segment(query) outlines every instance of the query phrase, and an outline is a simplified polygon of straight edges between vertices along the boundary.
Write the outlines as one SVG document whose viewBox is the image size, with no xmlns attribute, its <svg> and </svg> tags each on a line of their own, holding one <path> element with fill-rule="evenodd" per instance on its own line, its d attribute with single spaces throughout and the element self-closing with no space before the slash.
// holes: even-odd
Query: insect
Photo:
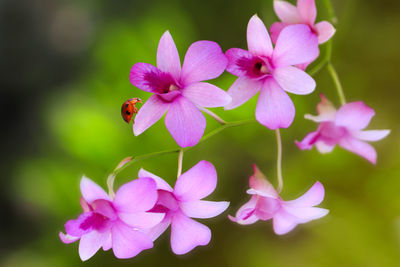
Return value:
<svg viewBox="0 0 400 267">
<path fill-rule="evenodd" d="M 142 100 L 139 98 L 131 98 L 124 102 L 121 108 L 121 114 L 125 122 L 129 123 L 131 120 L 133 116 L 134 113 L 135 115 L 138 111 L 137 107 L 135 106 L 138 102 L 142 104 Z"/>
</svg>

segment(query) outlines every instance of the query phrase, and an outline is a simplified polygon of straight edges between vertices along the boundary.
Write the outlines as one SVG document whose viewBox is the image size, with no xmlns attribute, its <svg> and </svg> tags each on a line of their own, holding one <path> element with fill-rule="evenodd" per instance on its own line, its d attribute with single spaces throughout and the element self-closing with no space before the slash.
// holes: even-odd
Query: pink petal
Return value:
<svg viewBox="0 0 400 267">
<path fill-rule="evenodd" d="M 143 169 L 140 169 L 138 175 L 139 178 L 149 178 L 153 179 L 156 183 L 157 189 L 165 190 L 170 192 L 174 191 L 173 190 L 169 184 L 161 178 Z"/>
<path fill-rule="evenodd" d="M 211 218 L 216 216 L 220 214 L 225 211 L 228 207 L 229 206 L 229 202 L 223 201 L 217 202 L 213 201 L 195 200 L 194 201 L 182 202 L 180 203 L 180 207 L 182 211 L 186 216 L 194 218 Z"/>
<path fill-rule="evenodd" d="M 114 208 L 112 203 L 111 202 L 107 200 L 100 199 L 93 202 L 92 202 L 91 206 L 95 212 L 107 217 L 107 218 L 112 219 L 116 218 L 117 216 Z"/>
<path fill-rule="evenodd" d="M 263 221 L 269 220 L 280 210 L 281 206 L 281 202 L 282 202 L 280 198 L 263 197 L 259 197 L 256 207 L 255 212 L 256 216 L 261 220 L 265 220 Z"/>
<path fill-rule="evenodd" d="M 301 24 L 295 25 L 290 25 L 284 28 L 281 32 L 277 40 L 275 48 L 273 54 L 273 63 L 275 67 L 281 67 L 309 62 L 310 62 L 316 59 L 319 53 L 317 36 L 312 33 L 309 26 Z"/>
<path fill-rule="evenodd" d="M 59 237 L 63 243 L 67 244 L 75 242 L 81 238 L 79 237 L 77 237 L 66 234 L 62 232 L 59 232 Z"/>
<path fill-rule="evenodd" d="M 297 7 L 288 2 L 279 0 L 274 0 L 273 3 L 274 10 L 279 19 L 283 22 L 292 24 L 296 24 L 301 22 L 301 18 L 298 12 Z"/>
<path fill-rule="evenodd" d="M 303 140 L 299 142 L 297 141 L 295 141 L 295 143 L 298 147 L 299 149 L 304 150 L 308 150 L 312 149 L 313 146 L 318 139 L 319 135 L 319 132 L 317 131 L 313 132 L 312 132 L 308 134 L 307 134 Z"/>
<path fill-rule="evenodd" d="M 165 217 L 164 220 L 152 228 L 144 230 L 145 233 L 154 241 L 162 234 L 164 233 L 171 223 L 171 221 L 170 217 Z"/>
<path fill-rule="evenodd" d="M 182 92 L 183 96 L 190 100 L 195 104 L 201 107 L 219 107 L 228 105 L 232 100 L 228 93 L 214 85 L 208 83 L 202 82 L 194 83 L 184 88 Z"/>
<path fill-rule="evenodd" d="M 390 130 L 367 130 L 363 131 L 358 131 L 352 134 L 354 137 L 360 140 L 367 141 L 378 141 L 386 137 L 390 132 Z"/>
<path fill-rule="evenodd" d="M 228 62 L 227 68 L 226 71 L 234 75 L 239 76 L 243 76 L 247 74 L 247 70 L 240 65 L 239 63 L 244 59 L 248 60 L 249 61 L 253 59 L 255 57 L 251 53 L 243 49 L 237 48 L 232 48 L 227 50 L 225 54 L 227 58 Z"/>
<path fill-rule="evenodd" d="M 336 114 L 336 110 L 332 103 L 322 94 L 320 94 L 321 101 L 318 103 L 316 108 L 319 115 L 318 116 L 314 116 L 309 114 L 305 114 L 305 118 L 316 122 L 333 121 L 335 120 Z"/>
<path fill-rule="evenodd" d="M 120 219 L 128 225 L 134 227 L 134 228 L 145 229 L 151 228 L 158 224 L 159 223 L 164 219 L 165 215 L 164 213 L 142 212 L 121 212 L 117 215 L 119 215 Z"/>
<path fill-rule="evenodd" d="M 210 41 L 199 41 L 192 44 L 189 48 L 185 56 L 181 74 L 181 79 L 182 84 L 187 85 L 198 82 L 206 80 L 214 79 L 221 75 L 224 71 L 227 65 L 227 60 L 219 45 L 217 43 Z"/>
<path fill-rule="evenodd" d="M 325 21 L 322 21 L 314 25 L 314 27 L 318 34 L 318 40 L 319 44 L 325 43 L 327 41 L 333 36 L 336 30 L 335 29 L 329 22 Z"/>
<path fill-rule="evenodd" d="M 329 144 L 325 142 L 322 139 L 321 141 L 317 141 L 315 144 L 316 147 L 319 152 L 323 154 L 329 153 L 334 149 L 335 145 L 336 144 Z"/>
<path fill-rule="evenodd" d="M 274 70 L 273 76 L 277 83 L 286 91 L 295 94 L 302 95 L 309 94 L 315 90 L 316 84 L 314 80 L 310 75 L 303 71 L 295 67 L 288 66 L 286 67 L 281 67 Z"/>
<path fill-rule="evenodd" d="M 194 104 L 183 97 L 177 97 L 171 105 L 165 119 L 165 123 L 168 130 L 172 136 L 179 146 L 184 147 L 193 146 L 197 144 L 203 135 L 206 125 L 206 121 L 204 116 Z"/>
<path fill-rule="evenodd" d="M 247 193 L 252 194 L 257 194 L 266 197 L 270 197 L 275 198 L 279 196 L 278 194 L 272 185 L 268 180 L 266 177 L 259 169 L 254 163 L 253 166 L 254 174 L 249 178 L 249 182 L 250 188 L 254 191 L 248 190 Z"/>
<path fill-rule="evenodd" d="M 282 210 L 283 211 L 278 212 L 273 218 L 273 226 L 274 232 L 278 235 L 282 235 L 286 234 L 294 229 L 297 225 L 296 218 L 286 212 Z"/>
<path fill-rule="evenodd" d="M 168 109 L 171 103 L 164 102 L 158 95 L 153 95 L 148 99 L 140 109 L 134 120 L 133 126 L 134 136 L 138 136 L 155 123 L 163 116 Z"/>
<path fill-rule="evenodd" d="M 285 211 L 296 217 L 296 222 L 299 223 L 306 223 L 312 220 L 315 220 L 321 218 L 325 216 L 329 213 L 329 210 L 321 208 L 311 207 L 302 208 L 296 207 L 284 207 Z"/>
<path fill-rule="evenodd" d="M 137 212 L 150 210 L 155 204 L 157 200 L 158 196 L 156 187 L 156 183 L 150 178 L 143 178 L 134 180 L 121 186 L 118 190 L 115 195 L 114 202 L 114 206 L 118 212 L 125 213 L 133 213 Z"/>
<path fill-rule="evenodd" d="M 88 212 L 92 210 L 89 204 L 87 203 L 83 197 L 80 197 L 80 204 L 84 212 Z"/>
<path fill-rule="evenodd" d="M 317 11 L 316 7 L 315 2 L 314 0 L 298 0 L 297 3 L 297 5 L 298 11 L 301 17 L 303 22 L 306 24 L 313 25 L 315 21 L 317 15 Z"/>
<path fill-rule="evenodd" d="M 181 67 L 179 55 L 173 39 L 169 31 L 166 31 L 161 38 L 158 45 L 157 56 L 157 67 L 161 70 L 169 73 L 177 80 L 179 80 L 180 76 Z"/>
<path fill-rule="evenodd" d="M 318 205 L 323 201 L 325 192 L 323 186 L 320 182 L 316 182 L 307 192 L 300 197 L 294 200 L 290 201 L 284 201 L 285 205 L 292 207 L 309 207 Z"/>
<path fill-rule="evenodd" d="M 105 252 L 106 251 L 112 248 L 112 238 L 111 231 L 108 231 L 106 239 L 107 240 L 103 243 L 102 248 Z"/>
<path fill-rule="evenodd" d="M 136 63 L 131 69 L 129 78 L 132 85 L 133 85 L 144 91 L 148 92 L 152 92 L 154 93 L 158 92 L 158 86 L 164 79 L 166 75 L 159 69 L 150 64 L 146 63 Z"/>
<path fill-rule="evenodd" d="M 228 94 L 231 96 L 232 100 L 225 108 L 227 110 L 233 109 L 241 105 L 247 101 L 255 95 L 260 89 L 262 85 L 262 82 L 244 77 L 239 77 L 232 85 L 228 90 Z"/>
<path fill-rule="evenodd" d="M 86 202 L 90 204 L 92 202 L 95 200 L 100 199 L 111 200 L 105 191 L 99 186 L 91 180 L 85 176 L 83 176 L 80 183 L 80 188 L 82 196 Z"/>
<path fill-rule="evenodd" d="M 209 162 L 203 160 L 198 163 L 179 177 L 178 178 L 174 189 L 174 193 L 177 198 L 181 201 L 190 201 L 202 199 L 212 193 L 215 189 L 217 182 L 217 174 L 214 166 Z"/>
<path fill-rule="evenodd" d="M 79 254 L 82 261 L 85 261 L 92 257 L 102 246 L 107 240 L 108 234 L 107 232 L 103 233 L 100 233 L 96 231 L 91 231 L 81 237 L 79 245 Z"/>
<path fill-rule="evenodd" d="M 343 105 L 336 113 L 336 124 L 339 126 L 343 126 L 355 130 L 359 130 L 365 128 L 369 123 L 372 118 L 375 114 L 374 110 L 361 101 L 357 101 Z"/>
<path fill-rule="evenodd" d="M 181 213 L 177 213 L 174 217 L 172 221 L 171 228 L 171 247 L 174 253 L 178 255 L 185 254 L 193 249 L 198 246 L 202 246 L 206 245 L 210 242 L 211 238 L 211 233 L 210 229 L 206 226 L 191 219 Z"/>
<path fill-rule="evenodd" d="M 245 225 L 252 224 L 258 221 L 259 219 L 257 216 L 255 211 L 257 203 L 259 198 L 257 195 L 253 195 L 250 200 L 241 207 L 239 209 L 236 214 L 236 217 L 235 217 L 228 215 L 228 218 L 232 221 L 242 225 Z"/>
<path fill-rule="evenodd" d="M 377 154 L 375 149 L 369 144 L 358 140 L 354 138 L 345 138 L 340 141 L 339 145 L 343 148 L 363 157 L 369 161 L 373 164 L 377 163 L 376 162 Z"/>
<path fill-rule="evenodd" d="M 280 33 L 286 26 L 291 25 L 286 23 L 280 22 L 276 22 L 272 24 L 270 28 L 270 32 L 271 40 L 275 45 L 278 38 Z M 274 2 L 276 2 L 275 0 Z"/>
<path fill-rule="evenodd" d="M 262 89 L 257 103 L 256 110 L 256 118 L 258 122 L 272 130 L 279 128 L 286 128 L 290 126 L 294 119 L 295 113 L 295 108 L 293 103 L 290 98 L 284 90 L 272 79 L 266 80 Z"/>
<path fill-rule="evenodd" d="M 253 15 L 248 24 L 247 29 L 247 39 L 248 49 L 253 55 L 269 57 L 272 53 L 273 49 L 270 37 L 266 28 L 264 24 L 261 20 L 257 15 Z"/>
<path fill-rule="evenodd" d="M 153 247 L 153 243 L 151 239 L 145 234 L 132 228 L 121 222 L 117 222 L 112 229 L 112 237 L 113 251 L 115 256 L 120 259 L 131 258 L 135 256 L 145 249 L 149 249 Z"/>
</svg>

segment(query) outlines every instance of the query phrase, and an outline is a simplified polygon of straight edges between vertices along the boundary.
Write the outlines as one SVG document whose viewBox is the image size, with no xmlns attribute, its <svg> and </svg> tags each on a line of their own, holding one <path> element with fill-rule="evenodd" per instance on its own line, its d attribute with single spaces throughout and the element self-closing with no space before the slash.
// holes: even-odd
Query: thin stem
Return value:
<svg viewBox="0 0 400 267">
<path fill-rule="evenodd" d="M 282 148 L 281 137 L 279 129 L 276 129 L 277 150 L 277 175 L 278 185 L 277 190 L 279 194 L 281 192 L 283 187 L 282 168 L 281 164 L 282 160 Z"/>
<path fill-rule="evenodd" d="M 327 11 L 329 18 L 330 21 L 334 24 L 338 23 L 336 22 L 338 21 L 336 16 L 335 15 L 335 14 L 332 4 L 330 0 L 324 0 L 325 7 Z"/>
<path fill-rule="evenodd" d="M 178 167 L 177 178 L 179 178 L 180 177 L 182 173 L 183 157 L 183 153 L 184 153 L 183 149 L 180 149 L 178 157 Z"/>
<path fill-rule="evenodd" d="M 114 181 L 115 181 L 115 177 L 116 177 L 114 173 L 113 173 L 109 175 L 107 179 L 108 193 L 110 198 L 113 199 L 115 195 L 115 193 L 113 189 Z"/>
<path fill-rule="evenodd" d="M 206 113 L 212 117 L 219 123 L 222 125 L 224 125 L 228 124 L 227 122 L 218 116 L 218 115 L 211 111 L 205 108 L 201 108 L 199 109 Z"/>
<path fill-rule="evenodd" d="M 327 66 L 327 69 L 331 76 L 335 84 L 335 86 L 337 90 L 338 95 L 340 99 L 341 105 L 343 105 L 347 102 L 346 101 L 341 83 L 337 73 L 333 65 L 329 62 Z"/>
</svg>

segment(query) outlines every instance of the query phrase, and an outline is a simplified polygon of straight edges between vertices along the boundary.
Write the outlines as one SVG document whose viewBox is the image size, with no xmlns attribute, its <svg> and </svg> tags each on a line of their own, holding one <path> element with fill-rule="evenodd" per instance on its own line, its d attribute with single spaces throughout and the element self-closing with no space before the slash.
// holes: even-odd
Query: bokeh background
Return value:
<svg viewBox="0 0 400 267">
<path fill-rule="evenodd" d="M 400 2 L 391 0 L 369 1 L 357 0 L 333 1 L 338 20 L 333 41 L 333 62 L 341 78 L 348 101 L 362 100 L 375 109 L 377 114 L 370 125 L 370 129 L 392 128 L 390 136 L 375 145 L 379 155 L 377 165 L 373 166 L 364 159 L 337 148 L 331 154 L 321 155 L 316 151 L 299 151 L 293 143 L 317 126 L 303 118 L 303 113 L 314 113 L 320 91 L 327 95 L 335 104 L 339 103 L 332 80 L 324 68 L 315 77 L 318 87 L 310 96 L 291 96 L 296 106 L 296 119 L 290 128 L 282 131 L 284 151 L 283 157 L 284 199 L 293 199 L 302 194 L 318 179 L 326 186 L 326 197 L 322 206 L 331 210 L 325 218 L 300 226 L 286 236 L 275 236 L 270 222 L 262 222 L 246 227 L 231 223 L 225 216 L 234 213 L 247 198 L 245 194 L 252 163 L 256 163 L 276 185 L 275 165 L 276 149 L 274 132 L 256 124 L 228 129 L 184 154 L 184 171 L 203 159 L 210 161 L 216 166 L 219 177 L 217 189 L 209 199 L 231 201 L 231 207 L 222 215 L 204 222 L 213 230 L 211 245 L 198 248 L 184 256 L 175 256 L 169 248 L 169 234 L 165 234 L 155 242 L 155 247 L 130 260 L 115 260 L 111 251 L 99 253 L 83 264 L 78 257 L 78 244 L 63 245 L 57 237 L 67 219 L 74 218 L 80 213 L 78 183 L 84 173 L 104 187 L 107 176 L 120 160 L 129 155 L 137 155 L 176 147 L 162 120 L 139 137 L 133 137 L 131 125 L 127 125 L 120 116 L 121 103 L 131 97 L 149 98 L 149 94 L 141 91 L 129 83 L 129 70 L 135 62 L 154 63 L 158 41 L 164 31 L 170 29 L 182 58 L 188 46 L 194 41 L 204 39 L 217 41 L 224 50 L 233 47 L 246 47 L 245 31 L 249 18 L 256 13 L 269 25 L 275 20 L 271 0 L 216 0 L 124 1 L 96 0 L 81 1 L 45 0 L 1 0 L 0 5 L 1 130 L 0 225 L 0 265 L 9 267 L 20 266 L 185 266 L 400 266 L 400 167 L 399 82 Z M 175 154 L 142 161 L 127 169 L 117 178 L 117 185 L 135 178 L 139 168 L 143 167 L 174 184 L 177 158 Z M 227 121 L 254 118 L 255 99 L 232 111 L 214 110 Z M 236 77 L 226 73 L 214 83 L 227 90 Z M 318 20 L 328 18 L 321 1 L 316 0 L 319 9 Z M 208 117 L 206 133 L 219 126 Z"/>
</svg>

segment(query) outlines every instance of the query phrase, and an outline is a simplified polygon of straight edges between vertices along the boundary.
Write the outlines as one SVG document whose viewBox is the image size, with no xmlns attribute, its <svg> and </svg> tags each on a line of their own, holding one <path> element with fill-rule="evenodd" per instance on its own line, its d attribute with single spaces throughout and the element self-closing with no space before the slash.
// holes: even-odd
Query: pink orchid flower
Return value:
<svg viewBox="0 0 400 267">
<path fill-rule="evenodd" d="M 102 247 L 104 251 L 108 250 L 112 248 L 115 256 L 118 258 L 130 258 L 135 256 L 142 251 L 153 247 L 153 243 L 150 237 L 144 233 L 144 229 L 153 227 L 163 220 L 165 214 L 146 212 L 155 206 L 157 199 L 156 183 L 151 179 L 138 179 L 121 186 L 115 195 L 115 199 L 111 199 L 102 188 L 88 178 L 84 177 L 81 180 L 80 187 L 82 195 L 81 202 L 83 213 L 75 220 L 69 220 L 65 225 L 66 234 L 60 232 L 59 236 L 63 243 L 71 243 L 80 239 L 79 248 L 79 252 L 80 258 L 84 261 L 90 258 Z"/>
<path fill-rule="evenodd" d="M 232 102 L 224 108 L 227 109 L 233 109 L 243 104 L 260 91 L 260 93 L 255 114 L 257 120 L 262 124 L 270 129 L 285 128 L 289 127 L 293 120 L 295 115 L 295 108 L 293 102 L 285 91 L 296 94 L 302 95 L 311 93 L 315 88 L 316 84 L 312 77 L 298 68 L 291 66 L 314 60 L 318 55 L 318 47 L 317 38 L 306 25 L 294 25 L 286 27 L 279 36 L 275 48 L 273 48 L 268 32 L 263 23 L 255 14 L 250 20 L 247 29 L 247 41 L 249 51 L 237 48 L 230 49 L 225 53 L 229 61 L 227 71 L 239 77 L 227 91 L 232 98 Z"/>
<path fill-rule="evenodd" d="M 306 113 L 305 118 L 319 123 L 317 131 L 309 133 L 301 142 L 296 142 L 297 146 L 303 150 L 309 150 L 315 145 L 317 149 L 320 153 L 330 153 L 337 144 L 341 147 L 347 150 L 363 157 L 375 165 L 377 154 L 374 148 L 369 144 L 363 141 L 377 141 L 386 137 L 390 132 L 390 130 L 363 130 L 369 123 L 375 113 L 373 109 L 369 107 L 361 101 L 354 102 L 345 104 L 337 110 L 325 96 L 321 94 L 321 101 L 317 106 L 318 116 L 313 116 Z"/>
<path fill-rule="evenodd" d="M 274 0 L 274 10 L 281 22 L 277 22 L 273 24 L 270 29 L 271 35 L 271 39 L 275 44 L 280 33 L 286 26 L 296 24 L 303 24 L 308 25 L 313 33 L 318 36 L 318 43 L 321 44 L 329 40 L 335 33 L 335 29 L 330 23 L 326 21 L 322 21 L 315 24 L 317 13 L 316 5 L 314 0 L 297 0 L 297 7 L 288 2 L 280 0 Z"/>
<path fill-rule="evenodd" d="M 320 204 L 324 198 L 324 189 L 321 183 L 317 182 L 303 195 L 295 200 L 287 201 L 282 200 L 278 193 L 270 183 L 262 172 L 258 169 L 256 165 L 253 165 L 254 173 L 249 179 L 250 189 L 246 192 L 252 196 L 250 201 L 243 205 L 236 213 L 236 217 L 228 216 L 231 221 L 244 225 L 252 224 L 260 220 L 264 221 L 272 219 L 274 232 L 279 235 L 285 234 L 293 230 L 299 224 L 306 223 L 312 220 L 318 219 L 326 215 L 329 211 L 325 209 L 313 207 Z"/>
<path fill-rule="evenodd" d="M 155 241 L 171 224 L 171 247 L 173 252 L 178 255 L 187 253 L 197 246 L 205 246 L 211 241 L 211 232 L 208 227 L 190 218 L 211 218 L 216 216 L 225 211 L 230 203 L 223 201 L 219 202 L 200 200 L 213 192 L 216 186 L 217 180 L 217 174 L 213 165 L 206 161 L 201 161 L 189 170 L 178 177 L 174 189 L 171 188 L 169 184 L 159 177 L 142 169 L 139 172 L 139 178 L 152 178 L 157 183 L 158 193 L 158 200 L 156 206 L 151 211 L 166 214 L 164 220 L 159 224 L 147 232 Z"/>
<path fill-rule="evenodd" d="M 207 107 L 221 107 L 227 105 L 231 100 L 230 96 L 223 90 L 211 84 L 202 81 L 216 78 L 224 72 L 228 61 L 217 43 L 209 41 L 199 41 L 192 44 L 186 53 L 182 68 L 178 52 L 171 35 L 167 30 L 160 39 L 157 54 L 157 67 L 144 63 L 137 63 L 132 67 L 130 75 L 130 82 L 141 90 L 153 93 L 136 115 L 133 131 L 136 136 L 140 134 L 156 122 L 167 112 L 165 119 L 165 124 L 168 130 L 180 147 L 195 146 L 203 135 L 206 125 L 205 118 L 200 110 Z"/>
</svg>

